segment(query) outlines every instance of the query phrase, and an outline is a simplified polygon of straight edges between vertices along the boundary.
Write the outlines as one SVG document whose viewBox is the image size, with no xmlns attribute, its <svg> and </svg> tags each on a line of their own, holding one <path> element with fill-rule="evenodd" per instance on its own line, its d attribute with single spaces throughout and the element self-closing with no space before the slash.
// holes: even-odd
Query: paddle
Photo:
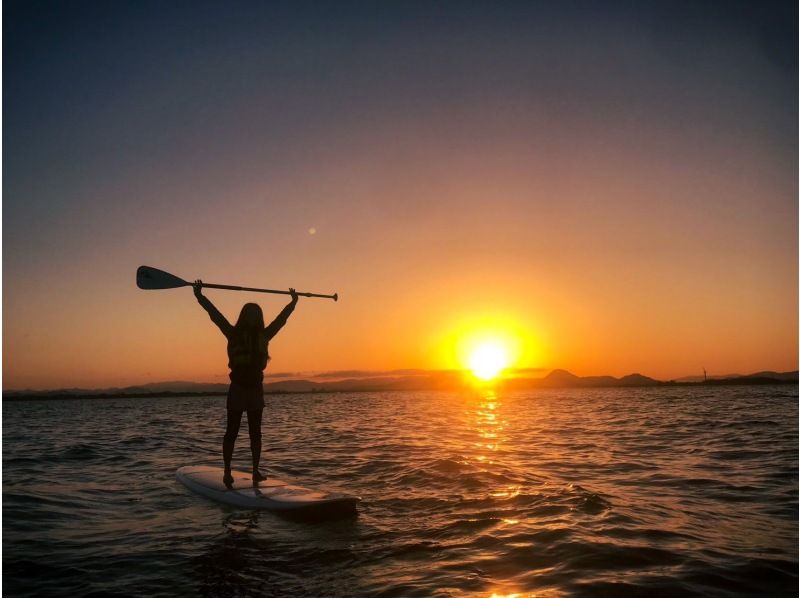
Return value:
<svg viewBox="0 0 800 598">
<path fill-rule="evenodd" d="M 187 286 L 192 286 L 193 283 L 188 282 L 170 273 L 154 268 L 146 266 L 140 266 L 137 270 L 136 280 L 138 288 L 146 290 L 156 290 L 176 288 Z M 229 290 L 258 292 L 291 295 L 290 291 L 244 287 L 238 286 L 216 284 L 202 283 L 202 288 L 212 288 Z M 331 295 L 319 294 L 304 292 L 297 292 L 297 296 L 323 298 L 328 298 L 338 302 L 338 292 Z"/>
</svg>

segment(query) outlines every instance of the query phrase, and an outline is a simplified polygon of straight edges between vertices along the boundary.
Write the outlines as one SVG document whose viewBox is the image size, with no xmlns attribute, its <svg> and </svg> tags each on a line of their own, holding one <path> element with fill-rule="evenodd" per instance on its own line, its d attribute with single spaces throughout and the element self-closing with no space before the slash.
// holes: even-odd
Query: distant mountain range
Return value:
<svg viewBox="0 0 800 598">
<path fill-rule="evenodd" d="M 708 376 L 708 381 L 732 380 L 737 379 L 754 379 L 758 378 L 773 379 L 785 381 L 792 381 L 796 382 L 798 379 L 798 371 L 787 372 L 762 371 L 747 375 L 733 374 Z M 704 382 L 704 376 L 686 376 L 675 380 L 675 382 Z"/>
<path fill-rule="evenodd" d="M 309 377 L 318 379 L 290 378 L 265 382 L 264 391 L 274 393 L 339 392 L 427 390 L 455 390 L 470 385 L 469 376 L 462 371 L 452 370 L 429 371 L 421 370 L 399 370 L 395 372 L 342 372 L 351 376 L 336 379 L 332 372 Z M 557 369 L 540 378 L 513 376 L 497 381 L 494 386 L 501 389 L 570 388 L 597 388 L 714 385 L 798 384 L 798 371 L 782 372 L 764 371 L 746 375 L 733 374 L 722 378 L 711 377 L 705 381 L 698 377 L 689 377 L 667 381 L 661 381 L 636 373 L 618 378 L 610 376 L 577 376 L 563 369 Z M 170 381 L 123 387 L 96 389 L 69 388 L 53 390 L 12 390 L 3 392 L 3 398 L 10 400 L 44 398 L 76 398 L 81 397 L 100 398 L 115 397 L 182 396 L 218 395 L 227 393 L 228 383 L 205 383 L 185 381 Z M 531 370 L 522 370 L 522 374 L 528 374 Z"/>
<path fill-rule="evenodd" d="M 553 371 L 538 382 L 537 386 L 554 387 L 634 387 L 693 384 L 718 385 L 722 384 L 731 385 L 790 383 L 798 383 L 798 371 L 786 372 L 763 371 L 747 375 L 734 374 L 722 377 L 710 377 L 706 380 L 701 377 L 687 377 L 675 380 L 661 381 L 636 373 L 618 378 L 610 376 L 595 376 L 579 377 L 565 370 L 558 369 Z"/>
<path fill-rule="evenodd" d="M 646 376 L 636 373 L 619 378 L 608 376 L 595 376 L 579 377 L 565 370 L 557 369 L 551 372 L 546 376 L 538 381 L 538 386 L 551 387 L 631 387 L 654 386 L 661 385 L 662 382 Z"/>
</svg>

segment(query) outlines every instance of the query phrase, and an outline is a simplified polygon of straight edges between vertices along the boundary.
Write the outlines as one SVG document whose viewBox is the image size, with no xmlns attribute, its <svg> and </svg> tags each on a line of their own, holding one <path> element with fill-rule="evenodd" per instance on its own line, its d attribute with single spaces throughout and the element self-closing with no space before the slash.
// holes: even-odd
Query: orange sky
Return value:
<svg viewBox="0 0 800 598">
<path fill-rule="evenodd" d="M 453 341 L 482 322 L 501 322 L 524 345 L 517 366 L 568 369 L 579 375 L 640 373 L 664 379 L 703 372 L 717 374 L 796 369 L 798 317 L 796 88 L 755 42 L 737 42 L 718 31 L 703 38 L 710 48 L 698 61 L 682 62 L 653 44 L 646 27 L 624 20 L 585 33 L 591 41 L 578 46 L 549 32 L 499 43 L 490 34 L 475 47 L 459 42 L 466 31 L 418 31 L 416 52 L 404 43 L 406 32 L 364 41 L 375 53 L 331 57 L 327 44 L 345 43 L 335 31 L 329 41 L 278 41 L 261 55 L 244 53 L 241 35 L 209 45 L 217 63 L 191 56 L 179 35 L 159 61 L 127 57 L 129 78 L 109 82 L 89 59 L 55 67 L 44 54 L 23 75 L 15 69 L 5 95 L 20 95 L 4 109 L 3 388 L 105 387 L 163 380 L 225 381 L 225 341 L 187 289 L 145 292 L 135 288 L 135 270 L 142 263 L 210 282 L 340 293 L 340 301 L 304 300 L 271 347 L 271 371 L 317 371 L 343 369 L 453 368 Z M 64 104 L 41 105 L 42 125 L 24 100 L 37 83 L 58 94 L 63 69 L 96 93 L 91 111 L 77 95 Z M 207 294 L 232 321 L 245 301 L 259 301 L 268 320 L 286 301 L 281 297 L 208 290 Z M 120 22 L 118 35 L 136 46 L 134 32 Z M 226 68 L 248 68 L 253 78 L 240 81 Z M 68 35 L 57 40 L 63 51 L 79 43 Z M 189 59 L 199 60 L 196 70 L 182 68 Z"/>
</svg>

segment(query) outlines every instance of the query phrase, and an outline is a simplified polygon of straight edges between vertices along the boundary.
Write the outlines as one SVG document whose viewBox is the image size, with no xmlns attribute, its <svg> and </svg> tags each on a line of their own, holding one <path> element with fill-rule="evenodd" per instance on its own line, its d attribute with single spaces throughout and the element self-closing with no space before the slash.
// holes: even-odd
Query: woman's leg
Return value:
<svg viewBox="0 0 800 598">
<path fill-rule="evenodd" d="M 253 467 L 253 480 L 257 481 L 265 479 L 259 472 L 259 465 L 262 445 L 261 440 L 261 433 L 262 409 L 256 410 L 248 410 L 248 425 Z"/>
<path fill-rule="evenodd" d="M 232 483 L 232 476 L 230 475 L 231 463 L 235 442 L 239 431 L 242 414 L 244 412 L 229 409 L 227 412 L 227 422 L 226 431 L 223 440 L 223 458 L 225 470 L 224 482 L 227 484 Z"/>
</svg>

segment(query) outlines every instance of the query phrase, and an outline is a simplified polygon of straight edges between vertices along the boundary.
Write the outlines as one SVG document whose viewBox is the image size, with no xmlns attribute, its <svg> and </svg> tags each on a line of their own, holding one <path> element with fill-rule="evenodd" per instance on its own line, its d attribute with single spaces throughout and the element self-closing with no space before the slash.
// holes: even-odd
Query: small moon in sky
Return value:
<svg viewBox="0 0 800 598">
<path fill-rule="evenodd" d="M 308 229 L 308 234 L 311 235 L 315 235 L 317 231 L 318 230 L 314 227 L 312 227 Z"/>
</svg>

